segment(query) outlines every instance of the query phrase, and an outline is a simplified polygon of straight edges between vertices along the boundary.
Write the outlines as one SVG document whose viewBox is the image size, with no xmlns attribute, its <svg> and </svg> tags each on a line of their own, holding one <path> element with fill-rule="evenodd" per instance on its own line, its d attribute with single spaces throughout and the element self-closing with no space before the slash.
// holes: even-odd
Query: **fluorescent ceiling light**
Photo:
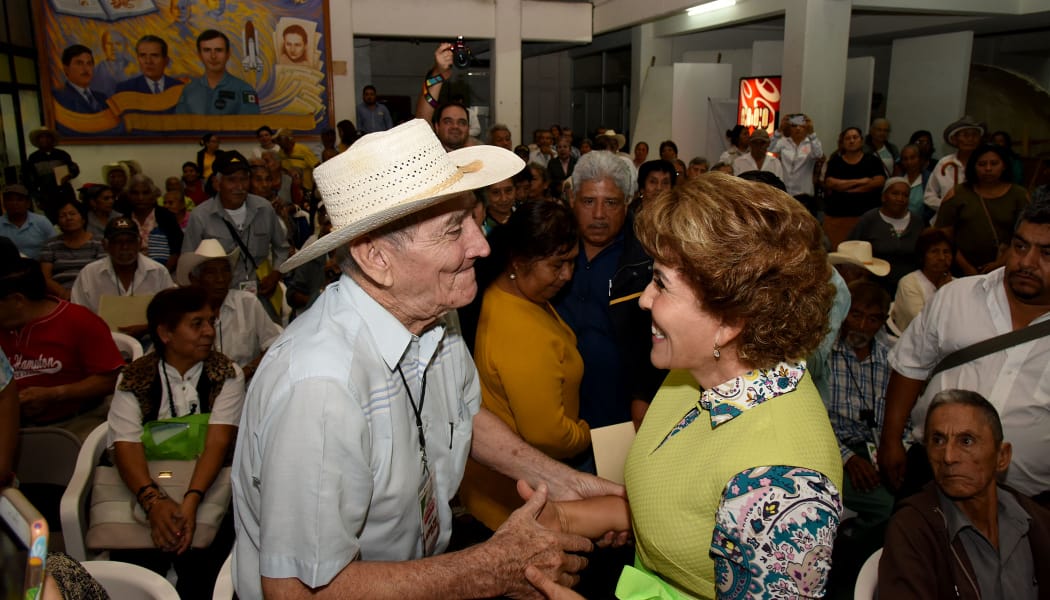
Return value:
<svg viewBox="0 0 1050 600">
<path fill-rule="evenodd" d="M 733 6 L 736 4 L 736 0 L 712 0 L 712 1 L 687 9 L 687 15 L 692 16 Z"/>
</svg>

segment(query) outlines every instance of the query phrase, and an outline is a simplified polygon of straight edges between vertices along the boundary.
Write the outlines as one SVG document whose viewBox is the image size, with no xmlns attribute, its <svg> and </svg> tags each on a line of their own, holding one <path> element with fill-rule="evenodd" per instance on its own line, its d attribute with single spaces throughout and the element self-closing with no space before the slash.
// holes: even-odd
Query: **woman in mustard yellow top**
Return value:
<svg viewBox="0 0 1050 600">
<path fill-rule="evenodd" d="M 493 230 L 489 238 L 492 249 L 489 265 L 500 273 L 485 291 L 477 330 L 474 357 L 479 372 L 483 404 L 530 444 L 553 458 L 569 461 L 590 449 L 590 429 L 579 417 L 579 386 L 584 370 L 574 334 L 548 302 L 571 279 L 578 246 L 577 224 L 568 208 L 552 202 L 536 202 L 523 205 L 505 224 Z M 522 503 L 512 480 L 471 460 L 467 466 L 459 493 L 462 502 L 478 520 L 493 531 Z"/>
<path fill-rule="evenodd" d="M 625 468 L 627 500 L 609 497 L 548 505 L 562 528 L 593 537 L 631 527 L 636 543 L 635 566 L 625 568 L 617 588 L 618 599 L 753 598 L 814 598 L 823 597 L 842 503 L 837 488 L 842 478 L 841 457 L 826 411 L 803 358 L 816 348 L 824 335 L 834 292 L 819 225 L 797 201 L 772 187 L 717 173 L 710 173 L 650 199 L 634 220 L 636 236 L 654 260 L 653 279 L 640 298 L 640 306 L 652 314 L 652 365 L 672 371 L 652 403 L 632 445 Z M 556 597 L 569 597 L 569 590 L 556 590 Z"/>
</svg>

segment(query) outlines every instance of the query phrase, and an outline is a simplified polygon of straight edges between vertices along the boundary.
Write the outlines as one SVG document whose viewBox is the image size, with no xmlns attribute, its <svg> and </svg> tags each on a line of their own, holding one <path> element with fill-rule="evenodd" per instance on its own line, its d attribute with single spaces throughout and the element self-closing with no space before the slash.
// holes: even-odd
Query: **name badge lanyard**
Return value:
<svg viewBox="0 0 1050 600">
<path fill-rule="evenodd" d="M 426 442 L 422 420 L 421 418 L 423 406 L 425 401 L 426 385 L 426 374 L 425 371 L 421 379 L 421 395 L 419 405 L 416 404 L 409 385 L 400 364 L 397 364 L 397 370 L 402 380 L 412 408 L 417 429 L 419 445 L 425 471 L 429 473 L 426 449 Z"/>
<path fill-rule="evenodd" d="M 869 386 L 871 394 L 870 404 L 866 402 L 866 398 L 860 386 L 858 381 L 854 375 L 848 361 L 845 363 L 849 377 L 856 391 L 858 396 L 863 404 L 868 404 L 869 408 L 861 409 L 861 417 L 865 422 L 869 429 L 873 442 L 877 446 L 879 439 L 877 421 L 875 417 L 876 399 L 876 392 L 874 383 L 875 377 L 875 366 L 874 357 L 869 357 L 870 361 L 869 365 L 870 369 L 870 373 Z"/>
<path fill-rule="evenodd" d="M 421 530 L 421 538 L 424 556 L 434 555 L 440 535 L 440 525 L 436 500 L 434 492 L 434 481 L 429 469 L 426 447 L 426 440 L 421 416 L 425 400 L 426 386 L 426 372 L 421 376 L 421 390 L 420 403 L 416 404 L 406 378 L 399 363 L 397 370 L 402 380 L 414 414 L 423 468 L 423 480 L 418 490 Z"/>
</svg>

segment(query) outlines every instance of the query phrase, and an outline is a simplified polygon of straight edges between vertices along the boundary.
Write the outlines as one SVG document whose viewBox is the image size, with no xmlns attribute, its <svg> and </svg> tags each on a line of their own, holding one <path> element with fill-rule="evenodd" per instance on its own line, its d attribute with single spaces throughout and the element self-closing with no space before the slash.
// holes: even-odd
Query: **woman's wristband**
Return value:
<svg viewBox="0 0 1050 600">
<path fill-rule="evenodd" d="M 203 500 L 205 492 L 199 489 L 190 488 L 192 489 L 188 489 L 184 495 L 184 499 L 190 495 L 194 494 L 199 496 L 200 500 L 204 501 Z"/>
<path fill-rule="evenodd" d="M 159 486 L 152 479 L 149 483 L 141 487 L 136 493 L 136 499 L 140 501 L 142 496 L 147 490 L 152 489 L 159 491 Z"/>
</svg>

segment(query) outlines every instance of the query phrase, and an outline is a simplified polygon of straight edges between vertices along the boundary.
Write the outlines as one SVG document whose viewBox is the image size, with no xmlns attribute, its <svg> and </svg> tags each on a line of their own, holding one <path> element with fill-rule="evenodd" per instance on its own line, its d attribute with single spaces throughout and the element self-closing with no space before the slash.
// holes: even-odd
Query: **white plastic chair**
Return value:
<svg viewBox="0 0 1050 600">
<path fill-rule="evenodd" d="M 162 576 L 142 567 L 128 563 L 113 561 L 82 561 L 82 565 L 105 589 L 111 598 L 125 600 L 179 600 L 179 596 L 174 587 Z"/>
<path fill-rule="evenodd" d="M 878 578 L 878 571 L 879 563 L 883 550 L 881 547 L 871 555 L 864 563 L 858 575 L 855 587 L 854 600 L 874 600 L 876 597 Z"/>
<path fill-rule="evenodd" d="M 234 596 L 234 587 L 232 579 L 232 551 L 223 564 L 221 568 L 214 586 L 212 600 L 231 600 Z"/>
<path fill-rule="evenodd" d="M 82 445 L 73 473 L 60 504 L 60 517 L 65 545 L 65 551 L 76 560 L 83 562 L 89 559 L 84 540 L 84 535 L 87 529 L 87 502 L 93 481 L 94 469 L 106 447 L 108 424 L 104 422 L 91 432 Z"/>
<path fill-rule="evenodd" d="M 141 344 L 134 337 L 117 331 L 111 332 L 113 340 L 123 356 L 130 358 L 129 362 L 133 361 L 141 357 L 144 352 Z"/>
</svg>

